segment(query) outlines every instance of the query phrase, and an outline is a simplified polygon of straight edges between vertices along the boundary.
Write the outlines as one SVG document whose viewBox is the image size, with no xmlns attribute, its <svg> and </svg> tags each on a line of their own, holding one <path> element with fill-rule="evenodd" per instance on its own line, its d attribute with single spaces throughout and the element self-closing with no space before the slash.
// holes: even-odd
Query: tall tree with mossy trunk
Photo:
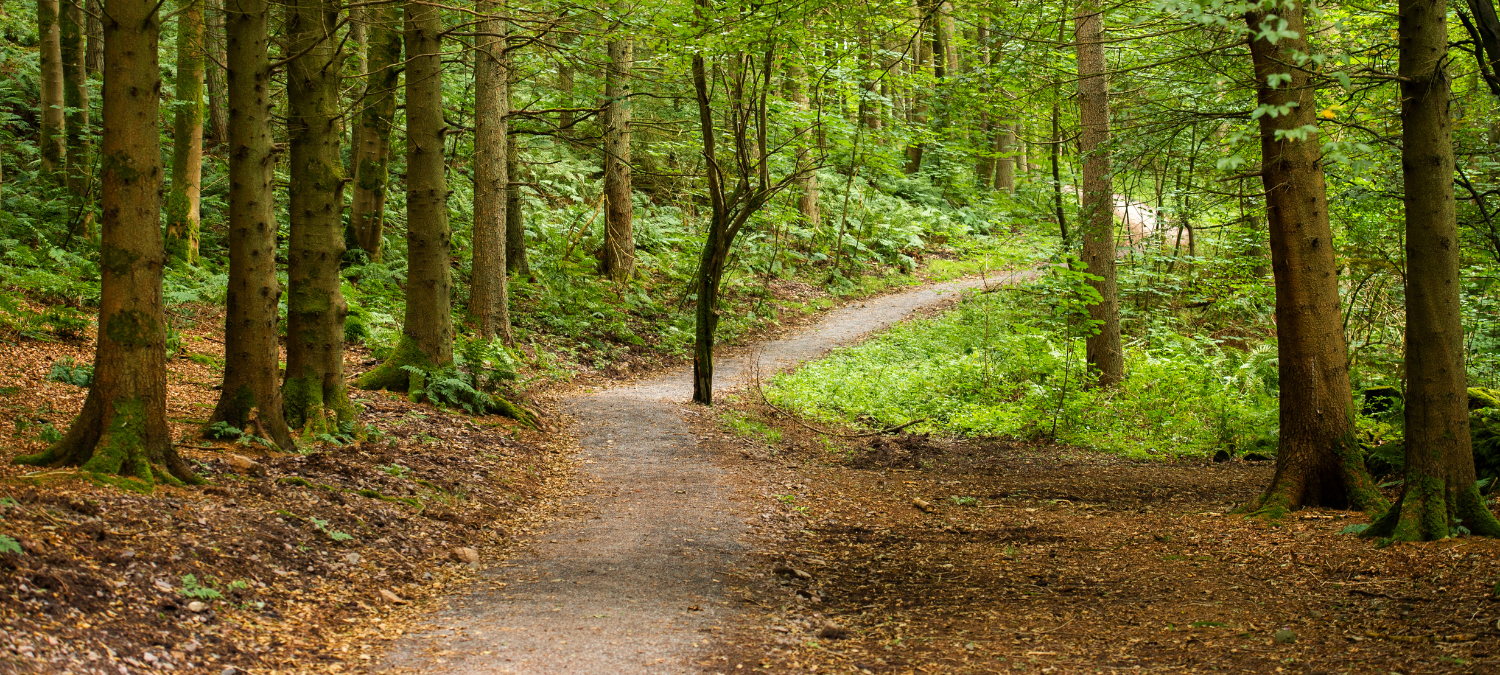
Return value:
<svg viewBox="0 0 1500 675">
<path fill-rule="evenodd" d="M 203 0 L 184 0 L 177 11 L 177 53 L 176 98 L 174 113 L 171 189 L 166 205 L 166 248 L 170 257 L 192 265 L 198 262 L 200 227 L 200 204 L 203 150 L 205 33 L 204 29 Z"/>
<path fill-rule="evenodd" d="M 627 280 L 634 271 L 636 253 L 633 232 L 633 206 L 632 202 L 630 134 L 631 118 L 630 79 L 633 62 L 633 42 L 627 38 L 618 38 L 608 43 L 604 93 L 605 103 L 604 155 L 605 235 L 600 270 L 616 282 Z"/>
<path fill-rule="evenodd" d="M 339 87 L 342 70 L 341 41 L 332 38 L 340 25 L 337 0 L 295 0 L 288 10 L 286 52 L 291 59 L 287 67 L 290 234 L 288 242 L 287 358 L 283 395 L 287 423 L 310 434 L 336 430 L 338 423 L 354 419 L 343 372 L 344 322 L 349 309 L 341 293 L 339 266 L 346 248 L 342 218 L 343 165 L 340 150 L 342 112 Z"/>
<path fill-rule="evenodd" d="M 367 50 L 365 86 L 358 122 L 357 142 L 352 149 L 354 171 L 348 241 L 366 252 L 370 259 L 377 261 L 382 258 L 392 128 L 396 109 L 396 96 L 401 74 L 402 36 L 400 7 L 392 2 L 365 7 Z"/>
<path fill-rule="evenodd" d="M 102 238 L 100 248 L 100 296 L 94 378 L 82 409 L 63 439 L 41 453 L 16 458 L 18 464 L 78 466 L 98 479 L 135 489 L 148 490 L 157 483 L 201 483 L 174 449 L 166 416 L 166 336 L 162 284 L 165 256 L 161 233 L 159 193 L 163 179 L 158 132 L 160 77 L 157 50 L 160 27 L 156 0 L 107 0 L 104 7 L 107 70 L 103 93 L 102 175 Z"/>
<path fill-rule="evenodd" d="M 1098 301 L 1088 306 L 1089 317 L 1096 329 L 1086 339 L 1086 360 L 1100 387 L 1114 386 L 1124 380 L 1124 358 L 1120 330 L 1115 261 L 1116 256 L 1108 83 L 1103 42 L 1103 10 L 1097 3 L 1086 3 L 1080 6 L 1075 17 L 1075 36 L 1077 56 L 1080 127 L 1079 145 L 1082 158 L 1082 255 L 1087 271 L 1092 277 L 1089 283 L 1098 293 Z M 1002 132 L 1009 133 L 1008 123 L 1002 122 Z"/>
<path fill-rule="evenodd" d="M 273 170 L 276 165 L 272 134 L 271 68 L 268 51 L 269 0 L 225 0 L 228 136 L 224 139 L 229 159 L 229 200 L 228 229 L 229 275 L 224 339 L 225 353 L 223 385 L 210 421 L 221 421 L 268 438 L 285 451 L 296 449 L 285 419 L 281 393 L 278 335 L 278 303 L 282 293 L 276 273 L 277 225 L 274 199 Z"/>
<path fill-rule="evenodd" d="M 1243 510 L 1273 518 L 1304 506 L 1349 507 L 1368 511 L 1386 506 L 1365 468 L 1355 440 L 1348 355 L 1341 318 L 1338 280 L 1320 145 L 1316 131 L 1314 91 L 1308 71 L 1295 65 L 1299 56 L 1311 54 L 1304 26 L 1303 3 L 1269 0 L 1245 13 L 1260 107 L 1261 175 L 1266 200 L 1275 284 L 1279 395 L 1279 440 L 1275 475 L 1265 493 Z"/>
<path fill-rule="evenodd" d="M 510 179 L 507 170 L 507 155 L 509 84 L 505 55 L 505 22 L 493 16 L 501 7 L 497 2 L 482 2 L 477 6 L 481 17 L 474 53 L 475 113 L 472 279 L 469 312 L 478 324 L 480 337 L 489 339 L 499 336 L 507 343 L 511 343 L 506 264 L 506 202 Z"/>
<path fill-rule="evenodd" d="M 92 235 L 92 212 L 90 206 L 92 159 L 90 155 L 91 133 L 89 126 L 89 107 L 86 64 L 86 25 L 83 0 L 64 0 L 60 16 L 61 52 L 65 104 L 67 185 L 70 199 L 69 230 L 71 235 Z"/>
<path fill-rule="evenodd" d="M 402 335 L 393 354 L 380 366 L 364 374 L 357 382 L 362 389 L 409 390 L 412 380 L 407 365 L 425 372 L 439 369 L 452 364 L 454 336 L 451 313 L 452 283 L 450 261 L 451 234 L 447 204 L 448 191 L 444 161 L 446 124 L 443 116 L 441 42 L 443 31 L 440 9 L 430 4 L 406 3 L 405 10 L 404 38 L 406 53 L 407 240 L 408 256 L 407 290 Z"/>
<path fill-rule="evenodd" d="M 1455 162 L 1450 111 L 1451 85 L 1446 63 L 1449 46 L 1446 0 L 1399 0 L 1398 33 L 1402 128 L 1402 161 L 1406 226 L 1406 321 L 1405 472 L 1402 492 L 1395 504 L 1366 531 L 1366 535 L 1406 540 L 1434 540 L 1452 536 L 1459 526 L 1477 535 L 1500 536 L 1500 525 L 1477 489 L 1468 405 L 1464 334 L 1460 311 L 1460 242 L 1457 225 L 1454 186 Z"/>
</svg>

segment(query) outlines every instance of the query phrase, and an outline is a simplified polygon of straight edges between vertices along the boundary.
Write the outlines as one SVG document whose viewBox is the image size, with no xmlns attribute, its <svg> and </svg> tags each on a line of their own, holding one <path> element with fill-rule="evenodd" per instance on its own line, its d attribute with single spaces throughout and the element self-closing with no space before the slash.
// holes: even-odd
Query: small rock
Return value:
<svg viewBox="0 0 1500 675">
<path fill-rule="evenodd" d="M 255 461 L 243 456 L 234 454 L 225 454 L 223 458 L 226 465 L 235 470 L 236 472 L 255 476 L 262 476 L 266 475 L 266 471 L 263 465 Z"/>
<path fill-rule="evenodd" d="M 22 538 L 18 542 L 25 551 L 33 555 L 42 555 L 46 553 L 46 548 L 41 542 L 35 539 Z"/>
<path fill-rule="evenodd" d="M 192 601 L 187 606 L 188 610 L 192 612 L 197 613 L 204 611 L 207 607 L 202 601 Z"/>
<path fill-rule="evenodd" d="M 791 577 L 804 580 L 809 580 L 813 578 L 811 574 L 801 570 L 787 566 L 779 566 L 773 569 L 775 574 Z"/>
<path fill-rule="evenodd" d="M 477 565 L 480 559 L 479 553 L 476 549 L 468 547 L 455 547 L 450 552 L 450 558 L 456 562 Z"/>
<path fill-rule="evenodd" d="M 381 597 L 386 603 L 400 605 L 407 604 L 408 601 L 391 591 L 382 588 L 379 592 Z"/>
<path fill-rule="evenodd" d="M 934 509 L 932 504 L 919 498 L 914 498 L 912 501 L 912 505 L 919 510 L 925 513 L 931 513 Z"/>
<path fill-rule="evenodd" d="M 239 669 L 232 666 L 226 666 L 220 673 L 220 675 L 241 675 L 242 671 Z"/>
<path fill-rule="evenodd" d="M 158 661 L 158 657 L 153 653 L 149 651 L 145 651 L 142 656 L 142 660 L 148 663 L 155 663 Z"/>
<path fill-rule="evenodd" d="M 351 552 L 344 555 L 345 561 L 349 564 L 353 565 L 359 563 L 362 557 L 357 553 Z"/>
<path fill-rule="evenodd" d="M 1273 641 L 1278 644 L 1292 644 L 1296 642 L 1296 636 L 1293 630 L 1287 629 L 1281 629 L 1274 632 L 1273 637 Z"/>
<path fill-rule="evenodd" d="M 846 628 L 832 622 L 828 622 L 818 631 L 818 637 L 826 639 L 845 639 L 851 636 L 849 632 Z"/>
</svg>

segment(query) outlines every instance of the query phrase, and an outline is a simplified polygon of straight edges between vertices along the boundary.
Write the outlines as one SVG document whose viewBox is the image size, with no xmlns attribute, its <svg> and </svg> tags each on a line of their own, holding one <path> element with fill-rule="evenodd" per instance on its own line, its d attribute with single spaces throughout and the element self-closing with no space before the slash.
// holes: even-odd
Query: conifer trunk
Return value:
<svg viewBox="0 0 1500 675">
<path fill-rule="evenodd" d="M 1261 172 L 1266 197 L 1275 283 L 1280 392 L 1279 439 L 1276 474 L 1265 494 L 1246 508 L 1272 518 L 1303 506 L 1352 507 L 1366 511 L 1384 504 L 1364 468 L 1354 440 L 1347 350 L 1341 322 L 1335 260 L 1320 147 L 1316 134 L 1288 136 L 1284 133 L 1315 124 L 1314 93 L 1305 70 L 1291 67 L 1296 55 L 1309 53 L 1300 3 L 1273 12 L 1298 38 L 1283 37 L 1273 44 L 1264 39 L 1252 39 L 1251 47 L 1260 104 L 1280 107 L 1296 103 L 1287 113 L 1259 117 L 1262 161 Z M 1256 34 L 1269 12 L 1255 9 L 1245 15 L 1251 32 Z M 1291 78 L 1272 89 L 1267 79 L 1274 74 Z"/>
<path fill-rule="evenodd" d="M 402 36 L 399 27 L 401 20 L 399 9 L 394 3 L 368 7 L 364 11 L 369 20 L 367 27 L 367 74 L 356 143 L 353 149 L 354 180 L 350 219 L 351 236 L 347 238 L 364 250 L 371 260 L 380 260 L 382 255 L 384 220 L 388 184 L 391 135 L 396 107 L 396 93 L 401 72 Z"/>
<path fill-rule="evenodd" d="M 1121 343 L 1116 282 L 1109 101 L 1103 41 L 1103 10 L 1090 2 L 1079 7 L 1075 22 L 1080 110 L 1080 152 L 1083 158 L 1081 230 L 1083 238 L 1082 254 L 1088 273 L 1098 278 L 1089 282 L 1100 294 L 1100 302 L 1089 306 L 1090 320 L 1096 323 L 1096 332 L 1086 338 L 1087 363 L 1102 387 L 1114 386 L 1124 380 L 1124 361 Z M 1009 133 L 1004 124 L 1001 133 Z"/>
<path fill-rule="evenodd" d="M 571 51 L 577 42 L 577 33 L 569 27 L 564 27 L 558 39 L 559 55 L 557 61 L 557 83 L 559 98 L 559 108 L 563 108 L 558 115 L 558 135 L 565 140 L 573 137 L 574 114 L 570 109 L 574 104 L 575 80 L 576 67 L 572 59 Z"/>
<path fill-rule="evenodd" d="M 818 178 L 815 171 L 806 171 L 796 179 L 797 205 L 803 221 L 810 227 L 816 229 L 820 223 L 819 192 Z M 806 81 L 806 74 L 800 63 L 788 58 L 787 73 L 790 98 L 799 111 L 805 114 L 810 110 Z M 799 139 L 796 148 L 796 165 L 800 168 L 810 165 L 811 140 L 808 136 L 810 129 L 809 125 L 799 124 L 795 131 Z"/>
<path fill-rule="evenodd" d="M 208 124 L 209 134 L 215 144 L 225 144 L 228 139 L 229 115 L 227 105 L 226 73 L 227 57 L 225 50 L 225 18 L 223 0 L 209 0 L 205 12 L 205 42 L 207 54 L 212 58 L 205 58 L 205 78 L 208 95 Z"/>
<path fill-rule="evenodd" d="M 92 231 L 89 215 L 85 210 L 89 202 L 91 163 L 89 155 L 90 137 L 86 63 L 86 24 L 81 0 L 66 0 L 60 17 L 61 33 L 61 57 L 63 69 L 64 101 L 67 108 L 66 119 L 66 147 L 67 183 L 70 200 L 70 233 L 81 234 Z"/>
<path fill-rule="evenodd" d="M 59 0 L 37 0 L 37 16 L 39 40 L 40 94 L 40 135 L 38 147 L 41 158 L 41 172 L 46 179 L 62 183 L 65 153 L 65 122 L 64 115 L 65 97 L 64 74 L 61 50 L 61 29 L 59 13 Z"/>
<path fill-rule="evenodd" d="M 451 313 L 450 233 L 446 201 L 448 193 L 443 159 L 445 124 L 443 116 L 441 46 L 442 21 L 439 7 L 411 3 L 405 5 L 404 41 L 407 57 L 406 75 L 407 163 L 407 237 L 408 259 L 407 293 L 402 336 L 395 352 L 385 363 L 361 377 L 358 387 L 369 389 L 409 390 L 411 381 L 404 365 L 432 371 L 452 363 L 453 331 Z"/>
<path fill-rule="evenodd" d="M 633 208 L 631 197 L 630 137 L 631 109 L 629 80 L 633 61 L 633 42 L 628 39 L 610 41 L 608 46 L 609 62 L 606 72 L 605 89 L 606 111 L 604 145 L 606 235 L 600 270 L 616 282 L 628 280 L 634 269 L 635 247 L 633 236 Z"/>
<path fill-rule="evenodd" d="M 86 30 L 86 71 L 89 77 L 97 79 L 102 76 L 104 65 L 102 10 L 101 0 L 86 0 L 86 16 L 85 20 Z"/>
<path fill-rule="evenodd" d="M 506 32 L 504 22 L 489 17 L 480 22 L 476 42 L 474 71 L 475 91 L 475 131 L 472 282 L 470 297 L 470 314 L 477 320 L 481 337 L 491 339 L 498 335 L 507 343 L 511 343 L 506 266 L 506 204 L 509 186 L 507 137 L 508 75 L 505 68 L 504 39 L 492 36 Z M 499 10 L 498 3 L 486 2 L 479 6 L 480 14 L 490 14 Z"/>
<path fill-rule="evenodd" d="M 273 186 L 274 153 L 272 135 L 271 69 L 268 50 L 269 0 L 229 0 L 223 22 L 226 28 L 227 112 L 231 122 L 225 139 L 229 164 L 229 202 L 228 227 L 229 275 L 224 339 L 225 360 L 223 385 L 211 421 L 223 421 L 243 430 L 258 426 L 257 435 L 268 437 L 286 452 L 295 449 L 284 415 L 280 384 L 278 333 L 278 303 L 282 292 L 276 274 L 277 225 Z"/>
<path fill-rule="evenodd" d="M 523 206 L 520 189 L 519 156 L 520 151 L 517 134 L 507 134 L 507 174 L 509 181 L 506 196 L 506 270 L 508 275 L 530 275 L 526 247 Z M 517 70 L 511 66 L 511 56 L 505 56 L 509 84 L 506 90 L 507 101 L 506 110 L 513 109 L 510 100 L 518 80 Z"/>
<path fill-rule="evenodd" d="M 287 362 L 282 392 L 287 423 L 312 435 L 336 429 L 338 422 L 353 420 L 343 374 L 344 322 L 348 309 L 342 296 L 339 267 L 345 248 L 342 214 L 343 163 L 340 153 L 341 130 L 339 41 L 328 37 L 338 26 L 338 4 L 333 0 L 294 0 L 288 14 L 286 54 L 296 55 L 287 68 L 290 234 L 288 243 Z"/>
<path fill-rule="evenodd" d="M 904 171 L 908 174 L 915 174 L 920 171 L 925 147 L 925 135 L 928 122 L 928 107 L 925 87 L 919 84 L 911 89 L 910 95 L 911 99 L 908 111 L 908 122 L 914 128 L 917 136 L 906 148 L 906 163 Z M 933 56 L 931 43 L 927 38 L 927 31 L 931 23 L 926 10 L 922 4 L 923 0 L 912 0 L 911 12 L 918 22 L 918 31 L 912 51 L 915 58 L 911 65 L 912 71 L 919 76 L 916 81 L 921 82 L 920 74 L 927 72 Z"/>
<path fill-rule="evenodd" d="M 204 43 L 203 0 L 183 0 L 178 12 L 176 100 L 173 139 L 173 157 L 171 191 L 167 200 L 166 249 L 170 258 L 195 265 L 198 259 L 199 219 L 203 143 Z"/>
<path fill-rule="evenodd" d="M 64 438 L 40 454 L 16 458 L 17 464 L 77 466 L 101 479 L 133 489 L 148 490 L 157 482 L 200 482 L 174 450 L 166 417 L 165 317 L 162 293 L 162 274 L 165 262 L 159 219 L 159 193 L 162 175 L 158 130 L 160 75 L 157 54 L 159 30 L 155 0 L 108 0 L 105 5 L 106 59 L 110 65 L 103 92 L 102 188 L 101 290 L 94 377 L 82 410 Z"/>
<path fill-rule="evenodd" d="M 1008 121 L 1002 120 L 994 129 L 995 175 L 993 189 L 1014 193 L 1014 173 L 1015 157 L 1013 152 L 1014 138 L 1013 128 Z"/>
<path fill-rule="evenodd" d="M 1451 85 L 1445 62 L 1448 50 L 1447 0 L 1400 0 L 1398 29 L 1402 114 L 1402 158 L 1406 228 L 1406 313 L 1405 480 L 1400 498 L 1366 533 L 1406 540 L 1435 540 L 1451 536 L 1456 522 L 1478 535 L 1500 536 L 1500 526 L 1475 486 L 1476 474 L 1470 434 L 1463 329 L 1460 312 L 1460 242 L 1457 229 L 1453 178 L 1455 169 L 1450 111 Z"/>
</svg>

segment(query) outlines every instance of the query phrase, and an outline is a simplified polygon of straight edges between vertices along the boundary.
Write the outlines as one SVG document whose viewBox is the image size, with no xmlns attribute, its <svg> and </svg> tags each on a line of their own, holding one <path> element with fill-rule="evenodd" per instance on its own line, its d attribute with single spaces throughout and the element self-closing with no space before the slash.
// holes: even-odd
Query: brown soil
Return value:
<svg viewBox="0 0 1500 675">
<path fill-rule="evenodd" d="M 699 662 L 704 673 L 795 672 L 936 673 L 1174 671 L 1178 672 L 1395 673 L 1500 672 L 1500 541 L 1471 538 L 1376 549 L 1372 542 L 1340 533 L 1349 524 L 1368 522 L 1362 514 L 1322 510 L 1300 512 L 1275 525 L 1230 515 L 1230 508 L 1255 496 L 1273 474 L 1269 463 L 1139 462 L 1043 443 L 947 440 L 908 435 L 853 439 L 817 433 L 758 403 L 737 402 L 723 411 L 762 422 L 781 434 L 776 443 L 759 434 L 728 435 L 721 419 L 701 422 L 699 430 L 731 464 L 752 464 L 764 524 L 759 569 L 745 602 L 750 611 L 717 649 Z"/>
</svg>

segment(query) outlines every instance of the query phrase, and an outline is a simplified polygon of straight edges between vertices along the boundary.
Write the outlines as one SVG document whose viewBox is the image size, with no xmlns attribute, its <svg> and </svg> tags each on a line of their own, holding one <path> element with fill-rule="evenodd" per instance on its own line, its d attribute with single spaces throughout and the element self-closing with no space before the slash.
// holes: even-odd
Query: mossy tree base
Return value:
<svg viewBox="0 0 1500 675">
<path fill-rule="evenodd" d="M 1362 461 L 1352 438 L 1346 438 L 1320 458 L 1302 448 L 1297 461 L 1288 461 L 1279 453 L 1277 473 L 1267 491 L 1256 499 L 1234 510 L 1238 514 L 1273 522 L 1281 521 L 1290 513 L 1305 507 L 1350 508 L 1373 515 L 1386 510 L 1388 503 L 1379 492 Z M 1284 446 L 1280 452 L 1285 453 L 1288 449 Z"/>
<path fill-rule="evenodd" d="M 1476 485 L 1453 486 L 1436 477 L 1424 476 L 1420 477 L 1408 477 L 1402 496 L 1361 535 L 1366 537 L 1383 539 L 1387 541 L 1435 541 L 1459 534 L 1459 526 L 1476 536 L 1500 537 L 1500 522 L 1488 508 Z"/>
<path fill-rule="evenodd" d="M 324 378 L 316 375 L 311 377 L 300 377 L 288 378 L 282 390 L 282 395 L 286 413 L 286 422 L 290 427 L 300 429 L 303 435 L 333 434 L 338 433 L 340 423 L 354 421 L 354 410 L 345 390 L 341 386 L 329 391 L 324 385 Z"/>
<path fill-rule="evenodd" d="M 149 492 L 160 483 L 178 486 L 204 483 L 176 453 L 163 430 L 153 433 L 144 402 L 137 400 L 115 402 L 107 412 L 101 398 L 91 392 L 82 411 L 64 438 L 41 453 L 16 457 L 14 464 L 38 466 L 75 466 L 100 482 L 139 492 Z"/>
<path fill-rule="evenodd" d="M 424 352 L 410 336 L 403 335 L 391 356 L 378 367 L 361 375 L 354 384 L 357 388 L 365 390 L 384 390 L 406 392 L 412 391 L 411 373 L 404 368 L 410 366 L 425 372 L 435 371 L 440 367 Z M 417 389 L 422 388 L 422 383 L 417 382 Z"/>
</svg>

